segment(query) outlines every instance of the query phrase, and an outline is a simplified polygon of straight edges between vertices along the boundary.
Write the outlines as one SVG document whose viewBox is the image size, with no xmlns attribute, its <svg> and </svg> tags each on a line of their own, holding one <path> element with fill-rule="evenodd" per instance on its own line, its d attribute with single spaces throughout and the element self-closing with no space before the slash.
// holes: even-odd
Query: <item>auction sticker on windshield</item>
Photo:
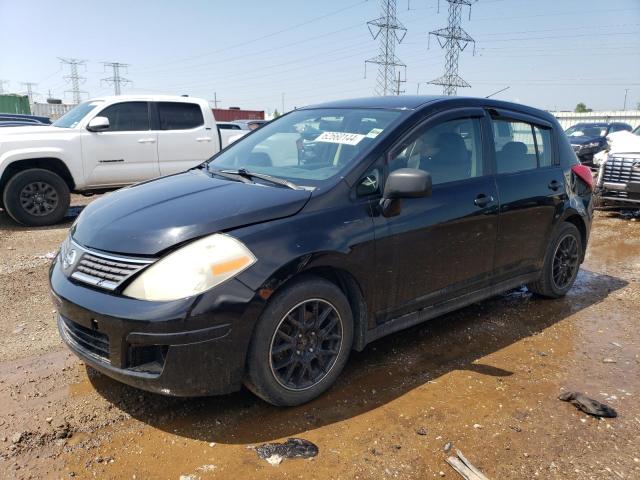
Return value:
<svg viewBox="0 0 640 480">
<path fill-rule="evenodd" d="M 315 139 L 316 142 L 322 142 L 342 144 L 351 145 L 357 145 L 361 140 L 365 138 L 365 135 L 353 133 L 341 132 L 324 132 Z"/>
</svg>

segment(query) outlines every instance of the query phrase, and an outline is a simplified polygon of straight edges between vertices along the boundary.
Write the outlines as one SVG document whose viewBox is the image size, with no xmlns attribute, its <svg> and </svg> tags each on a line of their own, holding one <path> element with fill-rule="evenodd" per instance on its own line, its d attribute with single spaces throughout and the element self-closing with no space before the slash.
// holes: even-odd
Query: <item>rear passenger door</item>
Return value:
<svg viewBox="0 0 640 480">
<path fill-rule="evenodd" d="M 496 180 L 500 205 L 498 233 L 495 264 L 496 282 L 533 272 L 541 268 L 555 214 L 565 198 L 564 174 L 557 161 L 556 146 L 552 126 L 544 120 L 514 112 L 491 110 Z M 505 142 L 504 132 L 510 132 L 510 137 Z"/>
<path fill-rule="evenodd" d="M 159 166 L 161 175 L 166 175 L 184 171 L 201 163 L 217 152 L 218 139 L 218 132 L 206 126 L 201 108 L 199 104 L 187 102 L 154 102 L 154 127 L 157 131 L 158 137 L 158 150 Z"/>
</svg>

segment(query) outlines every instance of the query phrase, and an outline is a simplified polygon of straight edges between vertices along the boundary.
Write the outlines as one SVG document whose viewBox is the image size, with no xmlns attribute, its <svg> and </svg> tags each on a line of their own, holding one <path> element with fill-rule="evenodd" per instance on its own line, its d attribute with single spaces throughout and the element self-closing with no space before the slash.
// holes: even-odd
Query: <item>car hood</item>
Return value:
<svg viewBox="0 0 640 480">
<path fill-rule="evenodd" d="M 586 136 L 582 135 L 584 136 L 572 136 L 568 137 L 571 144 L 579 145 L 583 145 L 594 142 L 600 142 L 604 140 L 604 137 L 594 136 Z"/>
<path fill-rule="evenodd" d="M 64 133 L 69 130 L 49 125 L 23 125 L 25 126 L 3 127 L 0 131 L 0 137 L 3 136 L 8 135 L 13 137 L 17 135 L 50 134 L 57 134 Z"/>
<path fill-rule="evenodd" d="M 311 196 L 311 191 L 232 181 L 211 176 L 203 170 L 191 170 L 186 172 L 135 185 L 104 196 L 87 206 L 72 229 L 72 238 L 78 243 L 84 246 L 113 253 L 156 256 L 163 251 L 186 241 L 217 232 L 294 215 L 301 210 Z"/>
</svg>

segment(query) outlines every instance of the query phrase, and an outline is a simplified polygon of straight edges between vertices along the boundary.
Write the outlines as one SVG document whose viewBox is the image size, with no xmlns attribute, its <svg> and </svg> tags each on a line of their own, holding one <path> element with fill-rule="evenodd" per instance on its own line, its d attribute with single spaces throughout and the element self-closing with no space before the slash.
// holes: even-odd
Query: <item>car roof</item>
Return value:
<svg viewBox="0 0 640 480">
<path fill-rule="evenodd" d="M 427 95 L 423 96 L 409 95 L 396 96 L 368 97 L 335 101 L 303 107 L 303 109 L 338 108 L 373 108 L 415 111 L 426 109 L 444 107 L 455 108 L 476 107 L 494 109 L 505 109 L 536 116 L 556 124 L 556 118 L 548 112 L 537 108 L 511 102 L 498 100 L 474 97 L 444 96 Z"/>
</svg>

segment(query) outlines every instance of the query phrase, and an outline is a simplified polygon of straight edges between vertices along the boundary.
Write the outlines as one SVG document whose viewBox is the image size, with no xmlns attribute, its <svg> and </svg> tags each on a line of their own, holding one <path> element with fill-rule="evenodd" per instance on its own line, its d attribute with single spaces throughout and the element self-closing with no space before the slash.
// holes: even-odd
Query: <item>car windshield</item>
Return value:
<svg viewBox="0 0 640 480">
<path fill-rule="evenodd" d="M 606 125 L 590 124 L 579 124 L 571 127 L 565 131 L 566 135 L 570 137 L 579 137 L 583 136 L 592 137 L 602 137 L 606 135 L 607 127 Z"/>
<path fill-rule="evenodd" d="M 632 133 L 638 136 L 640 136 L 640 126 L 639 126 L 635 128 Z"/>
<path fill-rule="evenodd" d="M 74 128 L 89 112 L 102 103 L 101 101 L 89 101 L 81 103 L 69 111 L 52 124 L 53 126 L 63 128 Z"/>
<path fill-rule="evenodd" d="M 230 146 L 209 162 L 208 167 L 211 171 L 244 169 L 248 171 L 288 179 L 301 185 L 316 185 L 339 174 L 350 166 L 401 116 L 401 111 L 377 109 L 307 109 L 292 112 L 265 125 Z"/>
</svg>

